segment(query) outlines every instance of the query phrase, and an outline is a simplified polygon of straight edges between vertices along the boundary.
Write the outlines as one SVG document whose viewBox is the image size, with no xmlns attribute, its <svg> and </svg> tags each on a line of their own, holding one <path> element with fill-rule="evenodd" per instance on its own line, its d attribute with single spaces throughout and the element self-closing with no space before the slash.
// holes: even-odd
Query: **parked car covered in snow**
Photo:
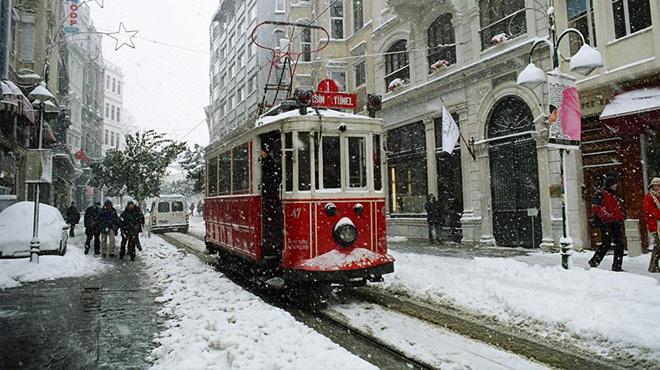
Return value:
<svg viewBox="0 0 660 370">
<path fill-rule="evenodd" d="M 11 257 L 26 257 L 30 255 L 30 242 L 32 238 L 33 230 L 34 203 L 25 201 L 13 204 L 0 212 L 0 257 L 4 258 Z M 69 225 L 65 221 L 59 210 L 54 207 L 40 203 L 39 214 L 39 228 L 40 254 L 55 254 L 64 255 L 67 247 Z"/>
</svg>

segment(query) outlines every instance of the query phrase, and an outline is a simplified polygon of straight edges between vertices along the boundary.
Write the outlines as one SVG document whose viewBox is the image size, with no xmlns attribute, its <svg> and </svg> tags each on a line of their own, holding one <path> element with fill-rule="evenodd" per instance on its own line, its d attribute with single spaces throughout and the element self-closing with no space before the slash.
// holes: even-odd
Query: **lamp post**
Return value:
<svg viewBox="0 0 660 370">
<path fill-rule="evenodd" d="M 39 118 L 38 139 L 38 149 L 42 149 L 43 135 L 43 126 L 44 116 L 48 108 L 51 112 L 53 108 L 58 109 L 51 101 L 56 99 L 53 94 L 48 90 L 45 83 L 41 82 L 28 94 L 28 98 L 33 100 L 32 106 L 37 106 L 40 114 Z M 40 191 L 39 182 L 35 182 L 34 216 L 33 217 L 33 236 L 30 242 L 30 262 L 35 263 L 39 263 L 39 256 L 40 242 L 38 237 L 39 227 L 39 189 Z"/>
<path fill-rule="evenodd" d="M 582 43 L 580 49 L 570 58 L 570 70 L 586 76 L 594 70 L 603 66 L 602 54 L 587 44 L 583 35 L 577 30 L 571 27 L 565 30 L 557 37 L 554 6 L 547 9 L 549 39 L 538 40 L 533 44 L 529 54 L 529 63 L 518 76 L 517 84 L 532 89 L 548 81 L 546 75 L 550 75 L 556 78 L 561 74 L 559 67 L 559 45 L 562 39 L 570 33 L 578 35 Z M 573 146 L 552 145 L 559 148 L 560 158 L 561 193 L 562 217 L 562 236 L 560 240 L 562 261 L 562 267 L 568 270 L 573 240 L 567 233 L 566 189 L 567 183 L 564 178 L 565 174 L 564 151 L 577 148 Z M 537 46 L 542 44 L 548 45 L 551 51 L 553 70 L 546 73 L 532 62 L 532 55 Z M 552 92 L 548 91 L 549 97 Z"/>
</svg>

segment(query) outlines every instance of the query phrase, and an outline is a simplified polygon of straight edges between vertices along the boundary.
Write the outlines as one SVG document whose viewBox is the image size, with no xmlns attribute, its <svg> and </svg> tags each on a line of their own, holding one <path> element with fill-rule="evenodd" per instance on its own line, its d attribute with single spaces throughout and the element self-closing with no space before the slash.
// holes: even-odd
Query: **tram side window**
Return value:
<svg viewBox="0 0 660 370">
<path fill-rule="evenodd" d="M 225 195 L 230 194 L 231 190 L 231 185 L 230 181 L 231 177 L 231 161 L 230 152 L 226 152 L 221 154 L 219 160 L 219 186 L 218 193 L 221 195 Z"/>
<path fill-rule="evenodd" d="M 349 188 L 365 188 L 367 185 L 366 162 L 366 147 L 365 138 L 361 137 L 348 137 L 348 152 Z"/>
<path fill-rule="evenodd" d="M 292 191 L 293 189 L 293 139 L 292 132 L 287 132 L 289 133 L 285 133 L 285 168 L 286 173 L 285 174 L 286 179 L 285 182 L 285 191 Z"/>
<path fill-rule="evenodd" d="M 341 188 L 340 144 L 340 140 L 338 136 L 323 136 L 322 139 L 323 161 L 323 189 Z"/>
<path fill-rule="evenodd" d="M 238 147 L 237 147 L 232 150 L 233 155 L 232 178 L 232 194 L 243 194 L 249 192 L 249 146 L 247 143 Z"/>
<path fill-rule="evenodd" d="M 310 134 L 309 132 L 299 132 L 298 135 L 297 149 L 298 155 L 298 171 L 299 191 L 306 191 L 311 190 L 311 157 Z"/>
<path fill-rule="evenodd" d="M 218 175 L 218 161 L 217 157 L 216 157 L 209 160 L 208 165 L 208 196 L 216 196 L 218 189 L 217 185 Z"/>
<path fill-rule="evenodd" d="M 373 150 L 374 172 L 374 190 L 378 191 L 382 190 L 382 183 L 381 160 L 382 162 L 381 155 L 381 135 L 373 135 Z"/>
<path fill-rule="evenodd" d="M 313 136 L 313 140 L 315 153 L 314 160 L 314 172 L 315 188 L 317 191 L 320 187 L 319 174 L 319 159 L 320 155 L 318 150 L 319 146 L 319 135 L 316 131 Z"/>
</svg>

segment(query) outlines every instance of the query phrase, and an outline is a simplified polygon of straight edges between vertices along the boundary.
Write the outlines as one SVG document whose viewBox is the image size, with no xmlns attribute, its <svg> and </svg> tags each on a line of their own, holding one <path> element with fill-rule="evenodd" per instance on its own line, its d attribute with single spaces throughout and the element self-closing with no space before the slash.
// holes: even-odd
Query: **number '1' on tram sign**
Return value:
<svg viewBox="0 0 660 370">
<path fill-rule="evenodd" d="M 357 94 L 351 93 L 344 93 L 338 92 L 338 87 L 335 81 L 331 79 L 325 79 L 320 81 L 317 87 L 317 92 L 314 93 L 312 97 L 312 106 L 317 107 L 348 109 L 355 109 L 357 105 Z"/>
</svg>

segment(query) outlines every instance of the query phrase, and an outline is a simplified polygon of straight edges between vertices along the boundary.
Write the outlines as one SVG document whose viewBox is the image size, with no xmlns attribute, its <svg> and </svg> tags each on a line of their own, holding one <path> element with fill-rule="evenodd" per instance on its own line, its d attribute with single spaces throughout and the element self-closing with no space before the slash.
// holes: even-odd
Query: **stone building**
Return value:
<svg viewBox="0 0 660 370">
<path fill-rule="evenodd" d="M 122 124 L 124 83 L 123 78 L 123 74 L 120 67 L 113 63 L 105 60 L 105 70 L 103 79 L 104 89 L 104 112 L 102 141 L 103 155 L 109 149 L 114 149 L 123 150 L 125 146 L 124 135 L 124 129 Z"/>
<path fill-rule="evenodd" d="M 209 106 L 205 107 L 211 143 L 255 121 L 258 105 L 262 102 L 264 87 L 267 82 L 269 64 L 274 62 L 270 52 L 252 43 L 250 35 L 255 27 L 263 21 L 286 21 L 287 6 L 285 0 L 270 1 L 260 0 L 241 1 L 237 0 L 222 0 L 213 17 L 210 28 L 210 97 Z M 256 36 L 259 43 L 274 48 L 278 47 L 286 35 L 284 29 L 268 25 L 259 28 Z M 269 98 L 275 92 L 268 91 Z M 278 94 L 283 98 L 285 94 Z"/>
</svg>

